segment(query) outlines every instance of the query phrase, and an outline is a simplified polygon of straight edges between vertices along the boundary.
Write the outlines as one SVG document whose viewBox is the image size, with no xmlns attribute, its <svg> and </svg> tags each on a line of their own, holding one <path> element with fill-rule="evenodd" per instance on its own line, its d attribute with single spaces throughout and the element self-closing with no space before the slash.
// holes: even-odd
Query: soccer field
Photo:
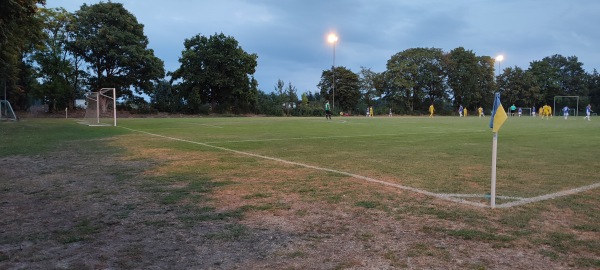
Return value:
<svg viewBox="0 0 600 270">
<path fill-rule="evenodd" d="M 596 269 L 600 266 L 599 165 L 596 155 L 600 142 L 600 119 L 569 119 L 509 118 L 500 131 L 498 138 L 496 209 L 489 209 L 492 139 L 488 118 L 428 117 L 338 117 L 328 121 L 323 118 L 215 117 L 187 118 L 119 118 L 117 127 L 80 125 L 75 119 L 25 119 L 15 122 L 0 122 L 0 190 L 3 236 L 0 246 L 0 268 L 109 268 L 265 269 L 504 269 L 571 268 Z"/>
<path fill-rule="evenodd" d="M 265 159 L 304 167 L 308 170 L 321 170 L 352 177 L 357 181 L 368 181 L 456 201 L 481 206 L 487 205 L 490 189 L 492 140 L 489 118 L 465 117 L 438 117 L 431 119 L 424 117 L 396 117 L 388 118 L 338 117 L 331 120 L 320 118 L 192 118 L 170 119 L 119 119 L 119 128 L 143 135 L 139 138 L 161 138 L 152 141 L 153 147 L 176 148 L 188 151 L 229 151 L 233 155 L 246 155 L 259 159 Z M 499 133 L 497 169 L 497 199 L 500 207 L 507 207 L 600 187 L 600 180 L 596 174 L 600 169 L 595 150 L 600 147 L 600 121 L 584 121 L 580 118 L 543 120 L 531 117 L 509 118 Z"/>
</svg>

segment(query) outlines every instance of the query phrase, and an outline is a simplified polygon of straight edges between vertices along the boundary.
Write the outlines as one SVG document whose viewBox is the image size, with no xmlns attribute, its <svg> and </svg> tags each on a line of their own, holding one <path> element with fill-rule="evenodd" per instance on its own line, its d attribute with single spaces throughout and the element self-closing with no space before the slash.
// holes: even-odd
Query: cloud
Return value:
<svg viewBox="0 0 600 270">
<path fill-rule="evenodd" d="M 124 7 L 137 17 L 138 21 L 145 25 L 145 32 L 150 41 L 150 46 L 165 63 L 167 71 L 178 67 L 184 40 L 198 34 L 209 36 L 219 32 L 234 37 L 246 52 L 259 54 L 258 65 L 255 76 L 262 91 L 271 91 L 278 79 L 292 83 L 300 91 L 315 91 L 322 71 L 331 68 L 334 48 L 326 40 L 327 33 L 335 32 L 339 35 L 339 41 L 336 45 L 336 65 L 346 67 L 357 73 L 362 65 L 377 72 L 384 71 L 387 60 L 396 53 L 414 47 L 440 48 L 447 52 L 460 46 L 477 54 L 493 56 L 502 53 L 506 57 L 501 66 L 518 66 L 526 70 L 531 62 L 556 54 L 578 57 L 588 71 L 600 67 L 600 55 L 595 47 L 600 43 L 600 37 L 595 29 L 600 23 L 600 16 L 595 15 L 600 8 L 600 1 L 590 0 L 569 1 L 557 0 L 514 0 L 494 1 L 460 0 L 449 1 L 443 0 L 400 1 L 396 0 L 342 0 L 324 1 L 320 0 L 288 1 L 259 0 L 249 1 L 239 0 L 217 1 L 199 0 L 175 0 L 166 2 L 155 0 L 123 0 Z M 84 3 L 93 4 L 99 1 L 66 0 L 62 1 L 49 1 L 48 5 L 61 5 L 70 11 L 75 11 Z"/>
</svg>

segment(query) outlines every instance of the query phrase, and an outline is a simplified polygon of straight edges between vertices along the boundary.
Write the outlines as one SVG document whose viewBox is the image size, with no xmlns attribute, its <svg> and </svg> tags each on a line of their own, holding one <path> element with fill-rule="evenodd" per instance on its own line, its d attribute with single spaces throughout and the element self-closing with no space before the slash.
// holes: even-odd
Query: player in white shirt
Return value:
<svg viewBox="0 0 600 270">
<path fill-rule="evenodd" d="M 587 118 L 588 121 L 590 121 L 590 116 L 592 111 L 593 112 L 591 109 L 591 105 L 589 103 L 586 107 L 586 117 L 584 117 L 585 120 Z"/>
</svg>

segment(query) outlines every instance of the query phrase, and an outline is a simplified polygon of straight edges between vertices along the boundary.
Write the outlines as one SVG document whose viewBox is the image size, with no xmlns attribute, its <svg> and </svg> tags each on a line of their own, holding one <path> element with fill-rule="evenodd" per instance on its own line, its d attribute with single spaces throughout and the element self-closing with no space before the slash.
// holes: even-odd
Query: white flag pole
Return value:
<svg viewBox="0 0 600 270">
<path fill-rule="evenodd" d="M 496 170 L 497 150 L 497 141 L 498 133 L 494 131 L 493 135 L 493 139 L 492 160 L 492 165 L 491 182 L 490 203 L 491 208 L 495 208 L 496 187 Z"/>
</svg>

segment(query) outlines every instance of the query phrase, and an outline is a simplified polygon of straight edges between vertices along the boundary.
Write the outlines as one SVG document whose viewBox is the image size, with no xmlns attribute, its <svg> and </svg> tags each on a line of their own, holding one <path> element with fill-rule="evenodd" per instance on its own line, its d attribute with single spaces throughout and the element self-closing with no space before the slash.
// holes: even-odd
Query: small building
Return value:
<svg viewBox="0 0 600 270">
<path fill-rule="evenodd" d="M 87 104 L 85 99 L 76 99 L 75 102 L 75 107 L 78 108 L 85 109 L 87 108 Z"/>
</svg>

